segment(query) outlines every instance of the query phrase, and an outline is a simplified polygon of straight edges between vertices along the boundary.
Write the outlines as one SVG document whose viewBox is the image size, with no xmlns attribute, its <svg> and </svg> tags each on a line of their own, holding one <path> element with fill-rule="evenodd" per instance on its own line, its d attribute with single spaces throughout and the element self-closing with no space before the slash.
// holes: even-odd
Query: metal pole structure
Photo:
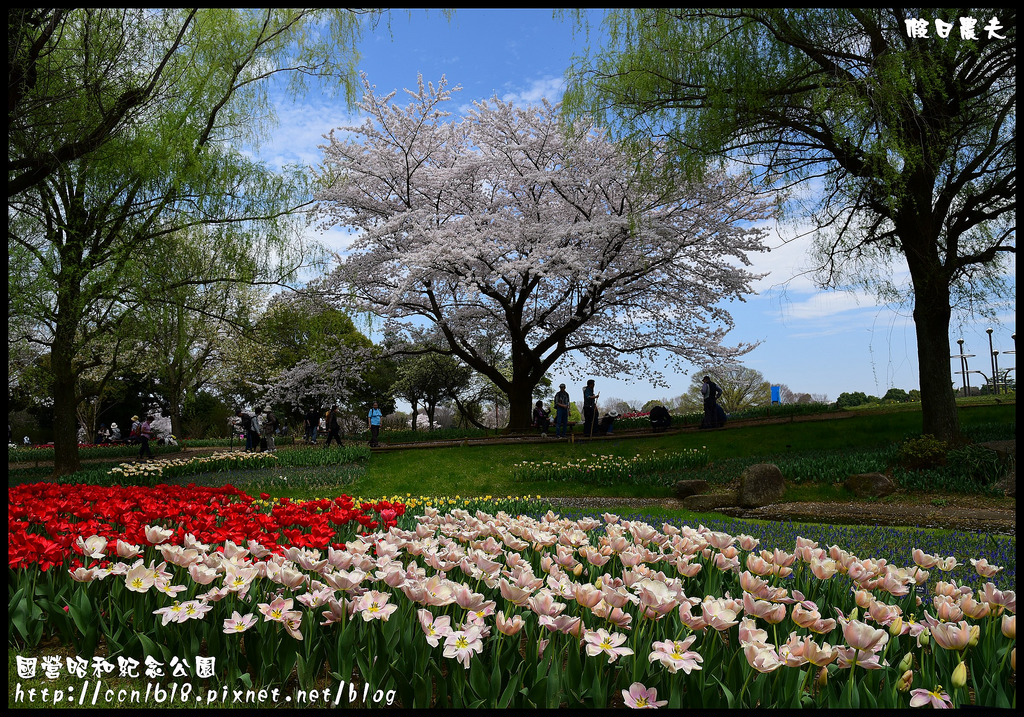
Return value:
<svg viewBox="0 0 1024 717">
<path fill-rule="evenodd" d="M 991 327 L 986 329 L 988 336 L 990 348 L 990 364 L 992 372 L 992 390 L 993 394 L 997 393 L 995 381 L 995 361 L 993 353 L 993 349 L 992 338 L 993 330 Z"/>
<path fill-rule="evenodd" d="M 994 371 L 993 376 L 993 380 L 998 393 L 999 380 L 998 365 L 998 357 L 999 351 L 997 350 L 993 352 Z"/>
<path fill-rule="evenodd" d="M 961 367 L 962 389 L 965 396 L 967 395 L 966 388 L 966 368 L 963 347 L 964 341 L 962 338 L 957 341 L 959 349 L 959 355 Z"/>
</svg>

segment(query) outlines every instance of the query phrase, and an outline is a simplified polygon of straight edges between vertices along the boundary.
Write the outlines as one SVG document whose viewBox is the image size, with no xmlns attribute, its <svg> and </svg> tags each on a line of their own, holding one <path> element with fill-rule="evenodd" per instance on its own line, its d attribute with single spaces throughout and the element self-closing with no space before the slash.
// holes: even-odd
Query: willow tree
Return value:
<svg viewBox="0 0 1024 717">
<path fill-rule="evenodd" d="M 639 163 L 625 155 L 599 128 L 585 123 L 566 128 L 555 105 L 518 108 L 498 100 L 478 103 L 461 122 L 449 120 L 447 83 L 426 86 L 421 79 L 407 106 L 400 107 L 366 83 L 361 108 L 369 119 L 344 137 L 333 134 L 325 148 L 319 197 L 326 224 L 360 229 L 334 277 L 339 297 L 411 332 L 427 323 L 443 337 L 442 352 L 452 354 L 493 382 L 509 398 L 511 430 L 529 426 L 532 391 L 558 358 L 584 358 L 602 375 L 634 374 L 658 379 L 658 351 L 693 362 L 712 356 L 727 358 L 745 350 L 722 343 L 732 319 L 720 303 L 749 293 L 752 275 L 745 270 L 748 252 L 762 250 L 761 207 L 750 199 L 742 180 L 719 172 L 698 183 L 654 184 L 663 155 L 654 152 Z M 512 375 L 505 375 L 492 357 L 503 354 L 510 358 Z"/>
<path fill-rule="evenodd" d="M 950 369 L 949 327 L 954 307 L 975 308 L 1012 295 L 1004 272 L 1015 247 L 1016 172 L 1015 151 L 1016 64 L 1015 10 L 1007 8 L 935 9 L 624 9 L 606 13 L 608 45 L 574 66 L 564 102 L 571 113 L 598 117 L 638 147 L 653 139 L 669 147 L 679 169 L 700 169 L 709 156 L 750 163 L 770 187 L 799 187 L 812 197 L 808 212 L 815 225 L 819 281 L 823 287 L 869 286 L 887 300 L 911 300 L 916 328 L 924 432 L 951 439 L 960 432 Z M 895 284 L 891 277 L 904 261 L 909 272 L 909 288 Z"/>
<path fill-rule="evenodd" d="M 240 151 L 268 129 L 271 116 L 266 93 L 269 78 L 284 72 L 298 80 L 311 75 L 350 81 L 360 17 L 348 11 L 297 9 L 103 9 L 9 12 L 9 224 L 8 235 L 12 297 L 10 314 L 22 314 L 21 333 L 8 341 L 35 341 L 50 350 L 55 420 L 55 473 L 71 473 L 79 467 L 75 424 L 76 378 L 91 367 L 104 364 L 110 373 L 118 370 L 107 357 L 89 352 L 95 336 L 118 331 L 141 305 L 167 301 L 176 282 L 278 284 L 287 281 L 307 257 L 292 216 L 309 197 L 302 176 L 274 171 Z M 166 237 L 185 237 L 202 226 L 220 258 L 210 268 L 167 285 L 145 283 L 145 265 L 158 257 L 155 245 Z"/>
</svg>

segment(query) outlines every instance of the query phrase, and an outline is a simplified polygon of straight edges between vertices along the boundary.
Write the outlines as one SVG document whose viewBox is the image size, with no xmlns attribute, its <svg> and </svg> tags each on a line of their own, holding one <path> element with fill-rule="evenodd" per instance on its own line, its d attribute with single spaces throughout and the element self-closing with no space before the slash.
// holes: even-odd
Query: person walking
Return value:
<svg viewBox="0 0 1024 717">
<path fill-rule="evenodd" d="M 368 428 L 370 432 L 370 440 L 369 445 L 372 447 L 377 447 L 382 418 L 382 413 L 378 406 L 378 404 L 375 400 L 368 414 Z"/>
<path fill-rule="evenodd" d="M 566 386 L 563 382 L 559 387 L 559 391 L 555 395 L 554 399 L 555 409 L 555 435 L 556 439 L 565 437 L 567 433 L 570 402 L 570 398 L 569 394 L 566 390 Z"/>
<path fill-rule="evenodd" d="M 147 415 L 140 425 L 139 430 L 139 437 L 140 445 L 139 460 L 146 458 L 150 459 L 155 458 L 155 454 L 151 450 L 149 443 L 152 433 L 152 416 Z"/>
<path fill-rule="evenodd" d="M 589 379 L 583 392 L 584 399 L 583 404 L 584 428 L 584 435 L 588 437 L 593 437 L 595 424 L 597 420 L 597 415 L 596 402 L 600 394 L 595 392 L 595 380 Z"/>
<path fill-rule="evenodd" d="M 720 424 L 718 413 L 718 400 L 723 393 L 719 386 L 713 382 L 709 376 L 704 376 L 701 389 L 701 394 L 703 399 L 704 413 L 702 428 L 717 428 Z"/>
<path fill-rule="evenodd" d="M 325 444 L 325 448 L 330 446 L 332 439 L 336 440 L 338 445 L 341 446 L 342 442 L 340 438 L 340 426 L 341 416 L 339 411 L 337 405 L 333 405 L 330 410 L 326 418 L 328 436 Z"/>
</svg>

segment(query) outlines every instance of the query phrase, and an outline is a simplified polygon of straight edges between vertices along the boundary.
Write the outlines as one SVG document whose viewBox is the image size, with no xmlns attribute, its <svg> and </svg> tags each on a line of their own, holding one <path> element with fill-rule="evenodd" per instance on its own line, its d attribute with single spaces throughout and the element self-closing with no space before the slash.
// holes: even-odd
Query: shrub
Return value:
<svg viewBox="0 0 1024 717">
<path fill-rule="evenodd" d="M 911 469 L 921 469 L 932 468 L 944 463 L 949 446 L 944 442 L 929 434 L 905 440 L 899 447 L 898 460 L 901 466 Z"/>
</svg>

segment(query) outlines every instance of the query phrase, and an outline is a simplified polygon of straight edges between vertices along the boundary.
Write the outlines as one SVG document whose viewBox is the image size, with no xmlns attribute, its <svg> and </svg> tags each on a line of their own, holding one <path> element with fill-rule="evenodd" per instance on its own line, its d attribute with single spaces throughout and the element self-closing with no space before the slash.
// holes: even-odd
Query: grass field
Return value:
<svg viewBox="0 0 1024 717">
<path fill-rule="evenodd" d="M 569 482 L 522 483 L 514 480 L 512 466 L 523 461 L 567 461 L 597 454 L 627 456 L 654 451 L 679 451 L 706 446 L 712 462 L 747 456 L 780 456 L 811 451 L 856 450 L 886 446 L 921 432 L 919 412 L 891 412 L 860 415 L 849 418 L 749 426 L 704 432 L 684 431 L 676 434 L 594 441 L 532 443 L 521 445 L 475 445 L 399 451 L 375 454 L 360 477 L 345 486 L 349 493 L 363 495 L 475 495 L 542 494 L 548 496 L 668 496 L 671 488 L 629 485 L 595 486 Z M 961 419 L 966 431 L 975 426 L 1015 421 L 1014 405 L 989 406 L 962 410 Z M 280 495 L 300 496 L 286 491 Z"/>
</svg>

